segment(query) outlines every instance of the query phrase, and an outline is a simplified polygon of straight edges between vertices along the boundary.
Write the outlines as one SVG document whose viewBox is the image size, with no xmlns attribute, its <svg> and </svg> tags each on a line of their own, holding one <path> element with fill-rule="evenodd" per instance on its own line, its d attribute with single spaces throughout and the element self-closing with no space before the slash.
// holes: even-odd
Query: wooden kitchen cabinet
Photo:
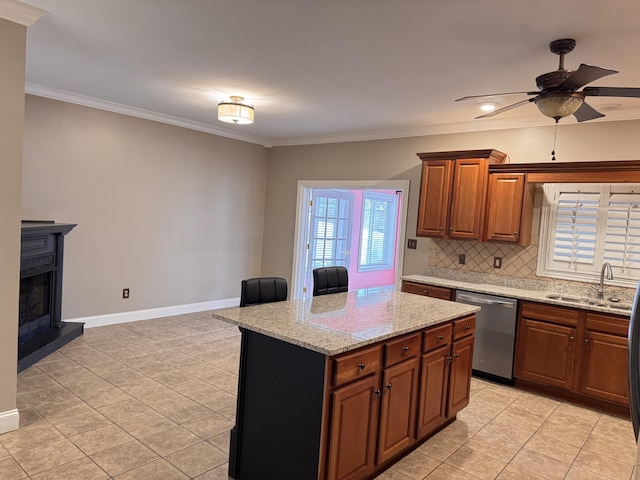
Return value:
<svg viewBox="0 0 640 480">
<path fill-rule="evenodd" d="M 447 418 L 453 418 L 463 408 L 468 405 L 470 397 L 470 389 L 472 369 L 475 325 L 476 321 L 475 314 L 465 318 L 453 321 L 453 339 L 451 349 L 447 410 Z"/>
<path fill-rule="evenodd" d="M 446 421 L 447 396 L 449 372 L 450 345 L 445 345 L 423 355 L 421 359 L 421 370 L 419 408 L 417 431 L 418 438 L 423 438 L 432 432 Z"/>
<path fill-rule="evenodd" d="M 453 289 L 415 282 L 402 281 L 401 291 L 445 300 L 454 300 L 455 290 Z"/>
<path fill-rule="evenodd" d="M 518 326 L 514 373 L 518 384 L 529 387 L 538 387 L 542 391 L 617 413 L 624 413 L 629 404 L 628 391 L 627 343 L 628 317 L 593 312 L 581 309 L 561 307 L 530 302 L 522 302 Z"/>
<path fill-rule="evenodd" d="M 376 372 L 366 378 L 338 389 L 331 394 L 333 408 L 330 422 L 331 428 L 327 466 L 327 478 L 333 480 L 346 480 L 363 478 L 373 471 L 375 464 L 375 453 L 378 428 L 378 416 L 380 388 L 380 375 Z"/>
<path fill-rule="evenodd" d="M 470 151 L 462 151 L 427 153 L 417 154 L 423 162 L 422 170 L 419 209 L 416 236 L 481 240 L 487 190 L 488 168 L 490 163 L 502 163 L 507 155 L 495 150 L 474 150 Z"/>
<path fill-rule="evenodd" d="M 579 368 L 580 374 L 579 389 L 580 393 L 603 400 L 624 405 L 629 405 L 628 362 L 628 341 L 627 334 L 629 322 L 623 318 L 587 312 L 585 322 L 585 333 L 582 341 L 581 356 Z"/>
<path fill-rule="evenodd" d="M 530 245 L 533 208 L 534 184 L 527 184 L 525 174 L 496 174 L 492 173 L 489 176 L 485 220 L 483 231 L 483 241 L 491 241 L 515 244 L 525 246 Z"/>
</svg>

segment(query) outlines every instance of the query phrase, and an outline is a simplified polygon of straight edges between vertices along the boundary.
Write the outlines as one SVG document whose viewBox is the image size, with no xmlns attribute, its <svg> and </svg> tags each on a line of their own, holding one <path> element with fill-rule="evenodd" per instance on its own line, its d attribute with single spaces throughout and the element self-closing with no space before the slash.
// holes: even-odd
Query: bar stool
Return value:
<svg viewBox="0 0 640 480">
<path fill-rule="evenodd" d="M 344 292 L 348 292 L 348 271 L 346 267 L 342 266 L 333 266 L 329 267 L 321 267 L 313 270 L 314 287 L 313 288 L 313 296 L 323 295 Z"/>
<path fill-rule="evenodd" d="M 241 285 L 241 292 L 240 307 L 287 300 L 287 283 L 286 279 L 279 277 L 259 277 L 242 280 Z"/>
</svg>

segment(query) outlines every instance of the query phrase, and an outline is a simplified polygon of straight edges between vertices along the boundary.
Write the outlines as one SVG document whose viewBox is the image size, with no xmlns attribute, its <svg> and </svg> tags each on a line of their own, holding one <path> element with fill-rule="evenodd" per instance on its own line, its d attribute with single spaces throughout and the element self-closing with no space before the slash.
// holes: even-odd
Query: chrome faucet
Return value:
<svg viewBox="0 0 640 480">
<path fill-rule="evenodd" d="M 613 280 L 613 275 L 611 266 L 608 262 L 604 262 L 601 269 L 599 286 L 597 291 L 598 299 L 603 300 L 604 298 L 604 281 L 605 273 L 608 280 Z"/>
</svg>

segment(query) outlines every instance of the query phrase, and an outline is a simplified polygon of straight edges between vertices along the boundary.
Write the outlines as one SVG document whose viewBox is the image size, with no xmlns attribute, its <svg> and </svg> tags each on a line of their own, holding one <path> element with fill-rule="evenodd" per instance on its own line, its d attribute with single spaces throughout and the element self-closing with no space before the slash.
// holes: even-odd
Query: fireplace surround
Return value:
<svg viewBox="0 0 640 480">
<path fill-rule="evenodd" d="M 21 231 L 20 279 L 18 331 L 18 373 L 83 333 L 84 323 L 68 322 L 61 321 L 61 308 L 63 271 L 64 236 L 74 228 L 76 224 L 56 223 L 52 221 L 23 221 Z"/>
</svg>

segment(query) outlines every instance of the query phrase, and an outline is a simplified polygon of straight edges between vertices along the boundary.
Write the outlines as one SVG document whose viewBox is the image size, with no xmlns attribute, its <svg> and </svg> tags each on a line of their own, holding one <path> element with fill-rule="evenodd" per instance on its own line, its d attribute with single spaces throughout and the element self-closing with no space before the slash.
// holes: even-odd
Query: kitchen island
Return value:
<svg viewBox="0 0 640 480">
<path fill-rule="evenodd" d="M 236 424 L 231 433 L 229 477 L 240 480 L 297 479 L 365 479 L 372 478 L 455 418 L 455 414 L 468 403 L 476 307 L 385 289 L 370 289 L 241 308 L 237 307 L 212 311 L 213 317 L 237 325 L 242 333 Z"/>
</svg>

